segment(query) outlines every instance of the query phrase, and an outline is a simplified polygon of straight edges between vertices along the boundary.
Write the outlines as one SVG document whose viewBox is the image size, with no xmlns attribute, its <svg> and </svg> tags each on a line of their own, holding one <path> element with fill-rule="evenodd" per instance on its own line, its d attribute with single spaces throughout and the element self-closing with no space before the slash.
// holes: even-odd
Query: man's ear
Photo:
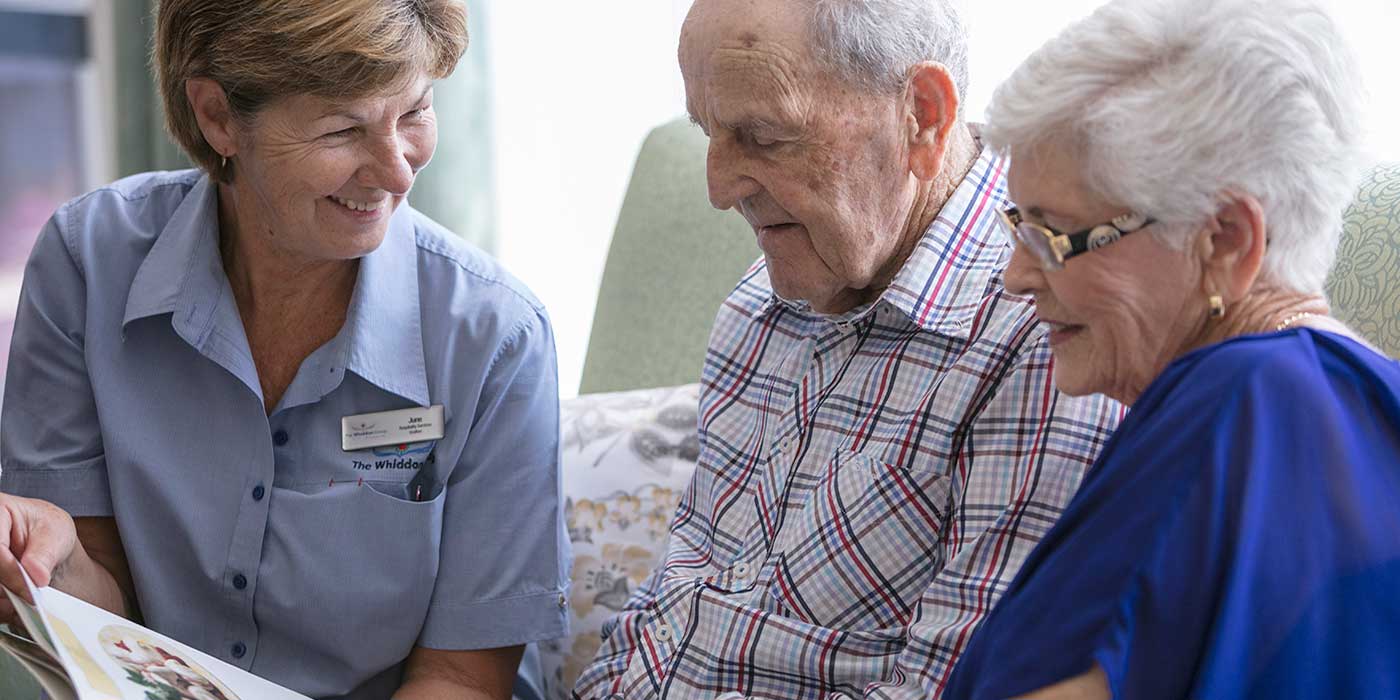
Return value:
<svg viewBox="0 0 1400 700">
<path fill-rule="evenodd" d="M 208 144 L 217 152 L 226 157 L 234 156 L 237 152 L 236 126 L 226 93 L 216 81 L 208 78 L 191 78 L 186 81 L 185 86 L 186 97 L 193 110 L 197 124 Z"/>
<path fill-rule="evenodd" d="M 1223 195 L 1219 208 L 1207 228 L 1198 250 L 1204 267 L 1203 279 L 1208 288 L 1206 293 L 1222 295 L 1228 305 L 1243 298 L 1253 286 L 1262 268 L 1263 258 L 1267 248 L 1267 224 L 1261 203 L 1252 195 L 1228 192 Z"/>
<path fill-rule="evenodd" d="M 906 129 L 909 141 L 911 172 L 920 180 L 931 181 L 941 173 L 948 137 L 957 120 L 960 101 L 956 84 L 945 66 L 935 62 L 922 62 L 912 67 L 906 91 Z"/>
</svg>

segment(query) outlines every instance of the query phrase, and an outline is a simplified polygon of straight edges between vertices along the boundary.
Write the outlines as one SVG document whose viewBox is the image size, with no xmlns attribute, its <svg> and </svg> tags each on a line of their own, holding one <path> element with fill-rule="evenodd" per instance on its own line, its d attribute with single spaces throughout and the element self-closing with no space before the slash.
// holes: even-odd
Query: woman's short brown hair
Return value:
<svg viewBox="0 0 1400 700">
<path fill-rule="evenodd" d="M 460 0 L 160 0 L 156 11 L 157 25 L 154 60 L 169 133 L 191 158 L 217 180 L 227 182 L 231 174 L 222 164 L 222 157 L 205 140 L 186 96 L 185 82 L 192 78 L 210 78 L 223 87 L 235 117 L 247 119 L 276 99 L 301 93 L 345 100 L 389 89 L 425 70 L 434 80 L 451 74 L 468 43 L 466 8 Z"/>
</svg>

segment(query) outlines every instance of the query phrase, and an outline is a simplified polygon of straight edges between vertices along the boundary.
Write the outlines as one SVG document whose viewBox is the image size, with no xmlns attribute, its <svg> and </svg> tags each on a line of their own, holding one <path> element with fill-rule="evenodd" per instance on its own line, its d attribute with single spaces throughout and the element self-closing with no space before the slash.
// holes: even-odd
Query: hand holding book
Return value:
<svg viewBox="0 0 1400 700">
<path fill-rule="evenodd" d="M 11 591 L 18 592 L 25 601 L 32 604 L 25 583 L 24 574 L 40 588 L 50 585 L 53 573 L 60 565 L 68 561 L 78 543 L 75 525 L 72 517 L 60 508 L 48 502 L 0 493 L 0 585 Z M 15 610 L 8 600 L 0 601 L 0 623 L 15 623 Z"/>
<path fill-rule="evenodd" d="M 301 700 L 306 698 L 58 590 L 36 587 L 28 578 L 26 566 L 19 569 L 25 598 L 6 588 L 7 597 L 30 640 L 13 635 L 0 635 L 0 650 L 15 658 L 43 687 L 54 700 Z"/>
</svg>

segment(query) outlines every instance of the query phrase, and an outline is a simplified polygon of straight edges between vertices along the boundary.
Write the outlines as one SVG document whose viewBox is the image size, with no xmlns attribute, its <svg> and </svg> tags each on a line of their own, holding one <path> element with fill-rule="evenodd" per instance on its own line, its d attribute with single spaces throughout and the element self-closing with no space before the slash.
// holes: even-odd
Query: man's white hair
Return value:
<svg viewBox="0 0 1400 700">
<path fill-rule="evenodd" d="M 1164 221 L 1163 236 L 1185 246 L 1184 235 L 1214 216 L 1224 192 L 1250 193 L 1262 203 L 1270 236 L 1261 279 L 1304 293 L 1320 294 L 1334 260 L 1342 226 L 1341 213 L 1354 195 L 1363 135 L 1362 93 L 1354 60 L 1331 17 L 1315 0 L 1114 0 L 1039 49 L 995 92 L 983 137 L 989 145 L 1005 152 L 1036 147 L 1057 139 L 1079 150 L 1086 184 L 1098 197 Z"/>
<path fill-rule="evenodd" d="M 809 0 L 812 8 L 811 32 L 818 55 L 849 81 L 875 91 L 894 91 L 903 87 L 910 68 L 920 62 L 933 61 L 944 65 L 952 76 L 961 98 L 966 95 L 968 83 L 968 53 L 966 29 L 953 0 Z"/>
</svg>

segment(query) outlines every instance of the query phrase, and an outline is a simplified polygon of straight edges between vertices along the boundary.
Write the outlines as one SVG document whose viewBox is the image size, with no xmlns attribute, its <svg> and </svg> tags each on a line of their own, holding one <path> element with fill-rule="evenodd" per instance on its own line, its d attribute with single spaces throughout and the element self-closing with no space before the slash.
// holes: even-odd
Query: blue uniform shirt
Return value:
<svg viewBox="0 0 1400 700">
<path fill-rule="evenodd" d="M 401 681 L 402 662 L 415 645 L 439 649 L 491 649 L 564 635 L 568 550 L 560 497 L 557 375 L 551 327 L 538 301 L 494 263 L 404 204 L 393 214 L 384 244 L 363 259 L 346 321 L 340 333 L 305 359 L 272 415 L 268 417 L 242 323 L 220 259 L 215 185 L 195 171 L 136 175 L 62 206 L 43 230 L 27 266 L 11 350 L 0 435 L 3 491 L 52 501 L 75 516 L 116 516 L 146 625 L 259 675 L 313 697 L 387 698 Z M 441 404 L 447 433 L 436 442 L 343 452 L 341 417 Z M 424 469 L 438 489 L 425 501 L 406 499 L 406 484 Z"/>
<path fill-rule="evenodd" d="M 1032 554 L 1010 588 L 967 647 L 943 696 L 948 699 L 1003 700 L 1103 667 L 1115 698 L 1149 699 L 1260 700 L 1331 698 L 1400 698 L 1400 375 L 1400 365 L 1340 336 L 1305 329 L 1239 338 L 1191 354 L 1170 365 L 1137 402 L 1057 524 Z"/>
</svg>

